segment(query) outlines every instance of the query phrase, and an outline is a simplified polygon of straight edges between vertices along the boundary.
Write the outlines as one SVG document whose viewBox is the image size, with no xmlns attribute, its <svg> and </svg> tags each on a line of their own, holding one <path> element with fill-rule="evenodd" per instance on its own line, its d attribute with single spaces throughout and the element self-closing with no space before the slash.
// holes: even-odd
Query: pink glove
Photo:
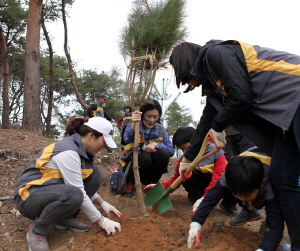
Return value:
<svg viewBox="0 0 300 251">
<path fill-rule="evenodd" d="M 192 207 L 192 214 L 194 215 L 196 212 L 200 204 L 204 198 L 205 197 L 202 197 L 196 201 Z"/>
<path fill-rule="evenodd" d="M 146 186 L 145 186 L 142 191 L 144 192 L 142 193 L 147 193 L 150 189 L 154 187 L 156 184 L 150 184 Z"/>
<path fill-rule="evenodd" d="M 116 232 L 121 232 L 121 226 L 119 222 L 117 222 L 110 220 L 107 218 L 102 216 L 103 218 L 103 220 L 99 223 L 99 227 L 104 230 L 105 230 L 107 235 L 113 235 L 111 236 L 115 235 Z"/>
<path fill-rule="evenodd" d="M 112 217 L 110 213 L 111 212 L 113 212 L 118 219 L 123 218 L 123 216 L 116 208 L 105 201 L 104 201 L 100 203 L 100 205 L 105 212 L 109 218 L 110 220 Z"/>
<path fill-rule="evenodd" d="M 189 235 L 187 240 L 188 246 L 188 248 L 194 247 L 198 247 L 200 243 L 201 228 L 201 224 L 200 224 L 196 222 L 192 222 L 190 225 Z"/>
<path fill-rule="evenodd" d="M 192 163 L 187 162 L 183 163 L 184 162 L 180 162 L 179 171 L 179 173 L 183 182 L 190 178 L 192 174 L 192 172 L 191 172 L 186 176 L 184 176 L 184 175 L 186 168 Z"/>
</svg>

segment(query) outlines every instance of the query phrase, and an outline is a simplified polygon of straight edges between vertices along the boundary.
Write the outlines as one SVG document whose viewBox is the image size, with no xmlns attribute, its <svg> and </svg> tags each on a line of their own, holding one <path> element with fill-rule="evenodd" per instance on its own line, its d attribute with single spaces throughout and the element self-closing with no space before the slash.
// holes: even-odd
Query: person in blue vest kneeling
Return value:
<svg viewBox="0 0 300 251">
<path fill-rule="evenodd" d="M 158 182 L 162 175 L 167 172 L 167 169 L 170 157 L 174 155 L 174 148 L 164 127 L 158 122 L 162 114 L 161 106 L 157 100 L 153 100 L 147 102 L 141 106 L 140 111 L 134 111 L 132 114 L 132 122 L 126 128 L 123 137 L 123 139 L 126 144 L 124 147 L 124 156 L 120 157 L 120 162 L 123 167 L 130 168 L 127 179 L 126 193 L 122 196 L 131 198 L 134 184 L 134 176 L 132 168 L 132 150 L 134 143 L 134 122 L 140 122 L 139 131 L 140 136 L 139 139 L 139 143 L 140 151 L 138 156 L 139 172 L 142 185 L 146 185 Z"/>
</svg>

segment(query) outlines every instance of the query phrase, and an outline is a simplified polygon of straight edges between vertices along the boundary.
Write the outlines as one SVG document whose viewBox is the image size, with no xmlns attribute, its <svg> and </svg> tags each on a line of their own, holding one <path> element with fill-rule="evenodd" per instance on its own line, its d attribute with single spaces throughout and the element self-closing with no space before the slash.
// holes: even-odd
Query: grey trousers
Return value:
<svg viewBox="0 0 300 251">
<path fill-rule="evenodd" d="M 78 188 L 73 186 L 62 184 L 55 185 L 45 186 L 39 188 L 31 194 L 19 209 L 20 213 L 25 217 L 34 220 L 33 229 L 34 234 L 47 235 L 54 227 L 57 223 L 59 221 L 66 218 L 76 218 L 80 211 L 83 200 L 83 192 Z M 103 175 L 99 168 L 94 166 L 94 171 L 87 179 L 83 180 L 85 191 L 89 197 L 93 196 L 98 190 L 103 179 Z"/>
</svg>

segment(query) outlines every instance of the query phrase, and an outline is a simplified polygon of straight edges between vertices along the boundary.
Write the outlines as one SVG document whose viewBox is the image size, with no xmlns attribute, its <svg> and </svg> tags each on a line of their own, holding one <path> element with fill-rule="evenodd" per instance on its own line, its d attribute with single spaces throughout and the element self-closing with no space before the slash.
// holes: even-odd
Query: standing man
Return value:
<svg viewBox="0 0 300 251">
<path fill-rule="evenodd" d="M 90 118 L 95 117 L 101 117 L 105 118 L 112 123 L 114 123 L 114 120 L 105 112 L 103 108 L 103 104 L 107 101 L 107 96 L 104 94 L 100 94 L 98 98 L 97 103 L 90 105 L 88 109 L 87 108 L 87 113 Z"/>
<path fill-rule="evenodd" d="M 87 110 L 87 115 L 88 113 L 89 118 L 96 117 L 102 117 L 106 119 L 112 123 L 116 122 L 105 112 L 103 108 L 103 104 L 107 101 L 107 96 L 104 94 L 100 94 L 98 98 L 97 103 L 93 104 L 90 105 Z M 111 154 L 113 150 L 111 148 L 107 147 L 106 148 L 109 154 Z"/>
</svg>

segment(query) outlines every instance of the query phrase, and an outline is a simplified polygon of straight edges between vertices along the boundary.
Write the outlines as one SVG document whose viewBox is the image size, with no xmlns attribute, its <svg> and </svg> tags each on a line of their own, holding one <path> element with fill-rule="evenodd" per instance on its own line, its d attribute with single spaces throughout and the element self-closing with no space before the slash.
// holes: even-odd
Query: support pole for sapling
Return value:
<svg viewBox="0 0 300 251">
<path fill-rule="evenodd" d="M 136 57 L 133 57 L 127 71 L 126 81 L 126 85 L 128 93 L 129 101 L 135 106 L 135 110 L 140 111 L 140 108 L 146 100 L 147 96 L 151 89 L 154 82 L 156 71 L 158 68 L 158 64 L 154 54 L 148 54 L 148 55 Z M 137 194 L 138 203 L 142 213 L 144 216 L 148 214 L 144 203 L 142 191 L 142 186 L 140 180 L 138 160 L 139 146 L 139 122 L 134 122 L 134 129 L 135 133 L 134 136 L 133 159 L 133 170 L 135 181 L 135 186 Z"/>
</svg>

